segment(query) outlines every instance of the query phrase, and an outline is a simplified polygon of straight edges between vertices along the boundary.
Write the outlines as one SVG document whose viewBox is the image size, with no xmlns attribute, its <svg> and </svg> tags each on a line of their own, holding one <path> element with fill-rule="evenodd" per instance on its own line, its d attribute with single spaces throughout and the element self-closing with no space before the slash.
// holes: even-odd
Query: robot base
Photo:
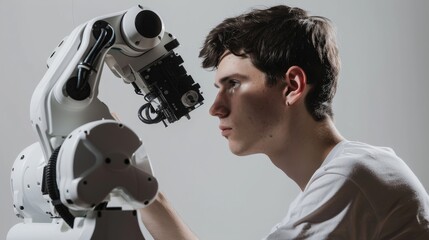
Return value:
<svg viewBox="0 0 429 240">
<path fill-rule="evenodd" d="M 11 228 L 7 236 L 7 240 L 25 240 L 29 239 L 36 240 L 45 240 L 50 239 L 55 240 L 59 239 L 72 240 L 115 240 L 119 239 L 140 240 L 145 240 L 139 225 L 138 216 L 136 211 L 124 211 L 120 209 L 106 209 L 98 211 L 89 212 L 87 218 L 76 218 L 74 224 L 75 228 L 71 229 L 62 219 L 56 219 L 51 223 L 20 223 Z"/>
</svg>

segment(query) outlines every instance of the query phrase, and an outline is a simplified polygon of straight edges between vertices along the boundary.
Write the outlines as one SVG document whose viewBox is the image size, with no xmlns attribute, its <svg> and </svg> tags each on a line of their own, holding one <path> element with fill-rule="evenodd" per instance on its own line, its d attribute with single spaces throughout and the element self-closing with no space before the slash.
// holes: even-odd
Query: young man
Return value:
<svg viewBox="0 0 429 240">
<path fill-rule="evenodd" d="M 200 54 L 203 59 L 203 67 L 216 69 L 215 85 L 218 89 L 218 94 L 210 110 L 210 114 L 219 118 L 221 134 L 227 139 L 231 151 L 238 156 L 264 152 L 273 163 L 299 185 L 302 191 L 291 205 L 285 218 L 268 235 L 265 239 L 349 239 L 429 239 L 429 197 L 421 183 L 401 159 L 389 148 L 376 147 L 344 139 L 334 126 L 331 103 L 335 93 L 340 64 L 336 42 L 330 21 L 326 18 L 310 16 L 302 9 L 285 6 L 277 6 L 264 10 L 256 10 L 224 21 L 209 33 Z M 156 202 L 142 211 L 144 222 L 156 239 L 196 239 L 195 235 L 180 220 L 161 194 Z"/>
</svg>

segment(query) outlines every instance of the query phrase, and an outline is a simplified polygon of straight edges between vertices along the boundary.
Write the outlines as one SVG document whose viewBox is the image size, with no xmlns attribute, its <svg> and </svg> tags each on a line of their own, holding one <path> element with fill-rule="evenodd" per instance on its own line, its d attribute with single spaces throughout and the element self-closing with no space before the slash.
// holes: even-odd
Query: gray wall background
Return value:
<svg viewBox="0 0 429 240">
<path fill-rule="evenodd" d="M 345 1 L 339 0 L 322 1 L 312 0 L 299 1 L 251 0 L 183 1 L 151 0 L 144 1 L 130 0 L 60 0 L 0 0 L 0 81 L 1 131 L 0 148 L 0 210 L 2 217 L 0 225 L 0 239 L 4 239 L 9 228 L 20 221 L 14 216 L 9 185 L 11 167 L 16 156 L 27 146 L 36 141 L 36 136 L 31 128 L 29 120 L 29 104 L 33 90 L 45 72 L 46 59 L 60 40 L 71 32 L 74 27 L 96 16 L 123 10 L 140 3 L 157 11 L 163 16 L 166 30 L 174 34 L 182 44 L 178 51 L 184 59 L 187 70 L 202 87 L 206 99 L 205 104 L 191 114 L 191 120 L 183 120 L 166 128 L 161 125 L 151 126 L 142 124 L 136 117 L 136 112 L 144 100 L 134 94 L 131 87 L 124 84 L 106 69 L 101 83 L 100 96 L 121 119 L 138 133 L 144 141 L 163 191 L 186 222 L 203 239 L 261 239 L 284 215 L 289 204 L 298 192 L 297 186 L 281 172 L 264 156 L 236 157 L 229 152 L 226 141 L 219 134 L 216 119 L 207 114 L 216 92 L 213 86 L 214 73 L 201 69 L 198 53 L 204 38 L 210 29 L 226 17 L 237 15 L 251 8 L 281 4 L 303 7 L 315 15 L 321 15 L 330 18 L 336 25 L 343 67 L 334 107 L 336 124 L 346 138 L 391 147 L 405 160 L 428 189 L 429 185 L 428 163 L 429 121 L 428 103 L 429 47 L 429 0 L 378 0 Z"/>
</svg>

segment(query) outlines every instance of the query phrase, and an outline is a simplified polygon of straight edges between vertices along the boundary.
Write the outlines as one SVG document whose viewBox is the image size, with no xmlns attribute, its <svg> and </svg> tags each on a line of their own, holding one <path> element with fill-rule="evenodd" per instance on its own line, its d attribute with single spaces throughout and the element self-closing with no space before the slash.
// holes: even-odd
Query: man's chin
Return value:
<svg viewBox="0 0 429 240">
<path fill-rule="evenodd" d="M 249 149 L 242 147 L 244 146 L 239 146 L 235 145 L 230 142 L 229 141 L 229 146 L 230 150 L 234 155 L 241 156 L 245 156 L 253 154 L 253 152 L 250 152 Z"/>
</svg>

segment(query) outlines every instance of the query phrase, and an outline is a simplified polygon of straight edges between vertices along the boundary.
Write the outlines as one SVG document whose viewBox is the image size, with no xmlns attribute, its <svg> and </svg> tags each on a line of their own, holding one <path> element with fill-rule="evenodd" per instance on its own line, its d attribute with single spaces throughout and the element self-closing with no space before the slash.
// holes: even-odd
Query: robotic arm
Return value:
<svg viewBox="0 0 429 240">
<path fill-rule="evenodd" d="M 31 102 L 31 123 L 38 136 L 39 141 L 23 150 L 15 161 L 11 176 L 11 183 L 15 212 L 18 217 L 23 218 L 24 222 L 14 226 L 8 233 L 8 239 L 64 239 L 123 239 L 145 239 L 141 233 L 135 209 L 147 206 L 156 196 L 158 187 L 156 179 L 153 175 L 148 157 L 137 134 L 125 125 L 114 120 L 107 106 L 98 99 L 98 86 L 104 63 L 109 67 L 116 76 L 122 78 L 124 82 L 133 86 L 135 93 L 143 96 L 147 103 L 138 110 L 140 120 L 148 124 L 163 122 L 165 126 L 178 120 L 184 116 L 189 118 L 189 112 L 201 105 L 203 100 L 199 87 L 187 73 L 182 65 L 183 59 L 173 51 L 180 43 L 169 33 L 165 32 L 162 20 L 155 12 L 137 5 L 125 11 L 96 18 L 75 28 L 69 36 L 62 41 L 48 59 L 48 70 L 34 92 Z"/>
</svg>

